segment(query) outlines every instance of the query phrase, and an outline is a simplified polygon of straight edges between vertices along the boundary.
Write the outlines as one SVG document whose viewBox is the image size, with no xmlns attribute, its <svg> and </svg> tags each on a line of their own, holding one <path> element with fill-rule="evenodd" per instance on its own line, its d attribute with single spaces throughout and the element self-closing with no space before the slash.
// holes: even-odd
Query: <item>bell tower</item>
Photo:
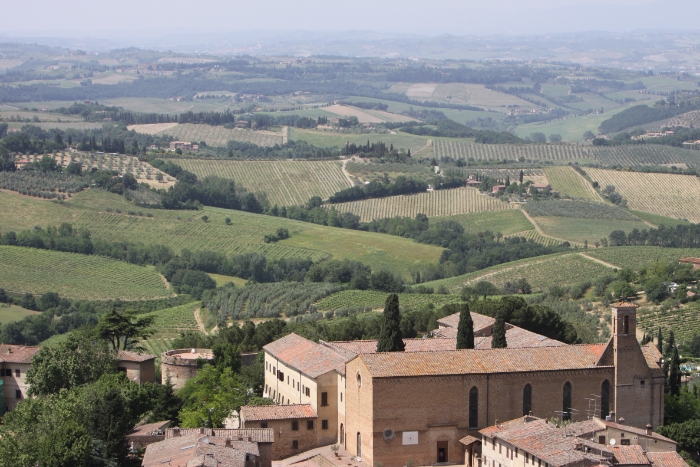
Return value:
<svg viewBox="0 0 700 467">
<path fill-rule="evenodd" d="M 649 424 L 655 428 L 663 423 L 663 393 L 664 381 L 663 372 L 650 366 L 637 340 L 636 334 L 637 326 L 637 305 L 625 302 L 611 304 L 612 319 L 615 381 L 614 382 L 614 409 L 617 420 L 624 418 L 626 424 L 642 428 Z"/>
</svg>

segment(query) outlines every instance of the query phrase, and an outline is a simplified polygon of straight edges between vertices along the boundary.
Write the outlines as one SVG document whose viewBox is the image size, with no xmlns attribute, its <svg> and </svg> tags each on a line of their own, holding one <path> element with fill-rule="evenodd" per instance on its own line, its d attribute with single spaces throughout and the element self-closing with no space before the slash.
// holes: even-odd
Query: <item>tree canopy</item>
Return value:
<svg viewBox="0 0 700 467">
<path fill-rule="evenodd" d="M 382 322 L 381 329 L 377 346 L 377 352 L 387 352 L 404 351 L 405 345 L 402 338 L 402 334 L 400 326 L 401 317 L 399 307 L 399 298 L 397 294 L 390 294 L 386 299 Z"/>
</svg>

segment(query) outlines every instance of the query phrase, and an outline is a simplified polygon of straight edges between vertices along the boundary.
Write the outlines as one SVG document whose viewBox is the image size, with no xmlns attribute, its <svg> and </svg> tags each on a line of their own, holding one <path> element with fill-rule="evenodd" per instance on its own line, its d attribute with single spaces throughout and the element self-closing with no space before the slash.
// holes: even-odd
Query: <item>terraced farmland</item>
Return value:
<svg viewBox="0 0 700 467">
<path fill-rule="evenodd" d="M 349 290 L 345 290 L 333 294 L 315 303 L 316 307 L 319 311 L 336 310 L 344 308 L 369 307 L 376 309 L 383 309 L 388 294 L 383 292 L 373 291 Z M 400 293 L 399 296 L 399 301 L 401 308 L 406 309 L 416 308 L 424 305 L 431 304 L 438 307 L 451 303 L 455 303 L 461 301 L 460 295 L 456 294 L 412 294 Z"/>
<path fill-rule="evenodd" d="M 506 237 L 521 237 L 535 242 L 543 245 L 548 246 L 561 245 L 562 241 L 554 238 L 545 236 L 538 233 L 537 230 L 532 229 L 532 230 L 523 231 L 515 233 L 510 235 L 506 235 Z"/>
<path fill-rule="evenodd" d="M 458 293 L 463 286 L 472 285 L 482 280 L 488 281 L 502 288 L 507 281 L 516 281 L 521 278 L 526 278 L 531 285 L 534 291 L 546 290 L 554 284 L 561 286 L 571 285 L 589 280 L 594 280 L 600 276 L 612 273 L 613 269 L 576 253 L 564 253 L 532 258 L 503 264 L 465 275 L 425 283 L 425 287 L 438 287 L 444 284 L 452 293 Z"/>
<path fill-rule="evenodd" d="M 671 261 L 676 261 L 681 258 L 686 257 L 700 257 L 700 249 L 670 248 L 665 248 L 649 246 L 630 246 L 628 247 L 618 247 L 610 248 L 590 249 L 585 252 L 586 255 L 600 259 L 623 268 L 629 268 L 636 270 L 658 260 Z"/>
<path fill-rule="evenodd" d="M 251 191 L 265 191 L 270 202 L 281 206 L 298 205 L 306 203 L 312 196 L 319 196 L 324 199 L 341 190 L 353 186 L 349 179 L 343 174 L 341 162 L 335 161 L 234 161 L 186 159 L 176 161 L 183 168 L 196 174 L 201 178 L 209 175 L 213 175 L 234 180 Z"/>
<path fill-rule="evenodd" d="M 278 133 L 267 131 L 256 131 L 244 129 L 228 129 L 222 126 L 214 126 L 202 124 L 147 124 L 145 125 L 133 125 L 128 127 L 129 130 L 133 130 L 140 133 L 151 134 L 164 134 L 169 135 L 179 140 L 188 141 L 205 141 L 208 146 L 225 147 L 230 140 L 255 144 L 259 146 L 273 146 L 277 144 L 281 145 L 286 142 L 286 138 L 282 133 Z"/>
<path fill-rule="evenodd" d="M 351 212 L 360 216 L 362 222 L 367 222 L 376 219 L 399 216 L 414 217 L 420 213 L 425 214 L 430 217 L 441 216 L 449 216 L 460 214 L 476 212 L 495 211 L 514 209 L 516 206 L 479 193 L 476 188 L 461 188 L 421 193 L 413 195 L 405 195 L 328 205 L 326 207 L 334 207 L 340 212 Z"/>
<path fill-rule="evenodd" d="M 680 344 L 687 344 L 694 335 L 700 334 L 700 306 L 696 303 L 692 303 L 680 309 L 667 311 L 660 310 L 656 311 L 650 310 L 643 310 L 638 313 L 638 320 L 640 328 L 647 332 L 651 332 L 655 337 L 660 327 L 664 336 L 668 336 L 671 330 L 673 330 L 676 342 Z"/>
<path fill-rule="evenodd" d="M 533 144 L 511 145 L 495 145 L 477 144 L 454 141 L 435 140 L 433 149 L 436 157 L 450 157 L 454 159 L 495 160 L 517 160 L 522 157 L 526 160 L 539 160 L 568 161 L 575 160 L 596 162 L 605 166 L 619 165 L 624 166 L 654 165 L 680 163 L 695 167 L 700 166 L 700 153 L 693 150 L 657 145 L 613 146 L 612 147 L 584 146 L 569 144 Z"/>
<path fill-rule="evenodd" d="M 22 247 L 0 246 L 0 287 L 17 294 L 26 293 L 40 294 L 51 291 L 67 298 L 97 300 L 119 299 L 130 300 L 149 299 L 168 296 L 172 293 L 167 290 L 164 280 L 158 273 L 151 269 L 101 257 L 59 252 Z"/>
<path fill-rule="evenodd" d="M 587 180 L 572 168 L 567 166 L 562 166 L 558 167 L 549 167 L 545 169 L 549 182 L 553 189 L 561 193 L 576 198 L 582 198 L 597 201 L 602 201 L 601 197 Z"/>
<path fill-rule="evenodd" d="M 614 185 L 619 193 L 626 199 L 630 208 L 635 210 L 644 211 L 667 217 L 685 219 L 695 223 L 700 222 L 700 212 L 697 208 L 697 201 L 700 197 L 700 179 L 694 176 L 666 174 L 621 172 L 597 169 L 587 169 L 588 173 L 593 180 L 598 182 L 601 186 Z"/>
</svg>

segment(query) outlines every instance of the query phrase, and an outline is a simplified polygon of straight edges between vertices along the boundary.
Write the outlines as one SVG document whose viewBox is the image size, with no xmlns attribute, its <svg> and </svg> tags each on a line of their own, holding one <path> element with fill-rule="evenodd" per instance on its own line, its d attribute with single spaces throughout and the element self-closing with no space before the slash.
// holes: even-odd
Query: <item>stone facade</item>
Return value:
<svg viewBox="0 0 700 467">
<path fill-rule="evenodd" d="M 279 460 L 302 452 L 318 446 L 318 433 L 320 429 L 315 412 L 308 404 L 301 405 L 242 407 L 240 412 L 241 426 L 241 431 L 253 429 L 272 429 L 274 436 L 274 442 L 271 449 L 272 460 Z"/>
<path fill-rule="evenodd" d="M 176 350 L 171 350 L 163 353 L 161 359 L 161 375 L 163 385 L 169 376 L 174 389 L 178 389 L 184 387 L 186 381 L 196 376 L 198 368 L 198 361 L 213 362 L 213 355 L 211 349 L 180 349 Z"/>
<path fill-rule="evenodd" d="M 0 389 L 2 392 L 2 406 L 0 406 L 0 416 L 6 411 L 15 408 L 17 404 L 27 397 L 27 392 L 29 388 L 25 380 L 27 371 L 31 368 L 31 363 L 32 359 L 41 349 L 40 347 L 32 346 L 8 345 L 0 344 L 0 379 L 2 382 Z"/>
</svg>

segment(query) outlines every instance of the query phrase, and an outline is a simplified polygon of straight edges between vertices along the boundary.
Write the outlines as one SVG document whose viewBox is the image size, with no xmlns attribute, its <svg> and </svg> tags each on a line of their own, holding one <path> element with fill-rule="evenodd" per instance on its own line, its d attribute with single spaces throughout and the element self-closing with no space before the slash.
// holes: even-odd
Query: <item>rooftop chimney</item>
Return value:
<svg viewBox="0 0 700 467">
<path fill-rule="evenodd" d="M 173 436 L 175 437 L 179 437 L 180 435 L 180 428 L 174 428 L 173 431 Z"/>
<path fill-rule="evenodd" d="M 618 420 L 619 425 L 620 424 L 624 424 L 626 420 L 622 417 L 621 416 Z"/>
<path fill-rule="evenodd" d="M 646 428 L 646 433 L 647 435 L 651 435 L 652 433 L 652 428 L 653 428 L 651 424 L 647 424 L 645 428 Z"/>
<path fill-rule="evenodd" d="M 615 412 L 613 411 L 612 410 L 609 414 L 609 416 L 612 422 L 613 422 L 617 421 L 615 419 Z"/>
</svg>

